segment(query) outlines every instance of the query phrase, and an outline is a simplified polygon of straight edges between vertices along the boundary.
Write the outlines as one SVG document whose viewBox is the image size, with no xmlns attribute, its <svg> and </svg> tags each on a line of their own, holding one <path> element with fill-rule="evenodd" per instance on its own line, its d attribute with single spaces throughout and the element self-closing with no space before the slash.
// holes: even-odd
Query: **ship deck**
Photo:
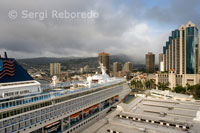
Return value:
<svg viewBox="0 0 200 133">
<path fill-rule="evenodd" d="M 7 109 L 21 105 L 28 104 L 45 100 L 53 99 L 57 98 L 61 96 L 69 96 L 73 94 L 83 92 L 97 88 L 106 86 L 118 83 L 124 80 L 125 79 L 119 78 L 112 81 L 101 84 L 93 84 L 91 88 L 86 87 L 70 89 L 64 90 L 65 89 L 57 91 L 53 90 L 52 90 L 49 92 L 41 92 L 28 95 L 26 95 L 22 97 L 15 98 L 9 99 L 1 99 L 0 102 L 0 112 L 6 109 Z M 69 84 L 71 83 L 61 83 L 63 84 L 59 84 L 53 89 L 59 88 L 63 88 L 71 85 Z M 51 87 L 50 89 L 52 89 Z"/>
</svg>

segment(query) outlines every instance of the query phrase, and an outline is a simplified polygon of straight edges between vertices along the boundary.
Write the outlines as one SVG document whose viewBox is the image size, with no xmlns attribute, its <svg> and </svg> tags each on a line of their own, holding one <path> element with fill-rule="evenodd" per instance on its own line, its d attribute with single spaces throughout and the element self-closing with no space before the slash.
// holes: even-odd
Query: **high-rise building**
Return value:
<svg viewBox="0 0 200 133">
<path fill-rule="evenodd" d="M 60 63 L 50 63 L 50 74 L 51 76 L 58 75 L 59 75 L 61 71 L 61 67 Z"/>
<path fill-rule="evenodd" d="M 190 21 L 185 25 L 180 25 L 182 26 L 178 29 L 174 30 L 166 43 L 166 46 L 163 47 L 163 49 L 164 69 L 165 71 L 169 71 L 171 69 L 175 69 L 177 74 L 194 74 L 198 73 L 199 69 L 199 42 L 198 29 L 195 24 L 194 24 Z"/>
<path fill-rule="evenodd" d="M 199 64 L 199 38 L 198 29 L 195 24 L 194 24 L 190 21 L 185 25 L 181 25 L 179 29 L 174 30 L 163 48 L 163 55 L 164 71 L 169 72 L 167 73 L 159 73 L 157 76 L 157 83 L 160 82 L 169 82 L 169 87 L 172 88 L 176 87 L 177 85 L 186 86 L 186 84 L 194 85 L 195 84 L 200 83 Z"/>
<path fill-rule="evenodd" d="M 127 62 L 124 64 L 123 71 L 126 72 L 132 72 L 133 66 L 131 62 Z"/>
<path fill-rule="evenodd" d="M 113 73 L 117 72 L 122 71 L 122 64 L 118 62 L 114 62 L 113 65 Z"/>
<path fill-rule="evenodd" d="M 80 69 L 80 73 L 83 74 L 84 72 L 84 68 L 81 67 Z"/>
<path fill-rule="evenodd" d="M 122 64 L 118 62 L 114 62 L 113 65 L 113 76 L 116 77 L 120 77 L 120 74 L 122 70 Z"/>
<path fill-rule="evenodd" d="M 150 53 L 146 54 L 146 72 L 149 73 L 153 73 L 155 70 L 155 54 L 151 53 L 153 52 L 148 52 Z"/>
<path fill-rule="evenodd" d="M 101 65 L 99 63 L 103 63 L 103 65 L 106 69 L 106 73 L 109 74 L 109 54 L 105 52 L 101 52 L 100 54 L 99 52 L 98 58 L 98 73 L 101 74 L 101 71 L 99 67 Z"/>
<path fill-rule="evenodd" d="M 86 73 L 90 72 L 90 68 L 89 65 L 86 65 L 84 68 L 84 72 L 86 72 Z"/>
<path fill-rule="evenodd" d="M 164 65 L 163 58 L 163 54 L 161 54 L 163 53 L 159 54 L 159 69 L 160 71 L 164 71 Z"/>
</svg>

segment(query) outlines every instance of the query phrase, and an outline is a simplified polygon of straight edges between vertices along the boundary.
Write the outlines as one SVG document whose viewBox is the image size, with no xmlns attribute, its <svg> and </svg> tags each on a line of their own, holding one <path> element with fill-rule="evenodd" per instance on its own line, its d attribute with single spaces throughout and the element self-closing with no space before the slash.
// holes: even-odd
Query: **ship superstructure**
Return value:
<svg viewBox="0 0 200 133">
<path fill-rule="evenodd" d="M 84 87 L 79 87 L 71 89 L 65 89 L 65 88 L 69 88 L 69 84 L 66 83 L 55 85 L 55 89 L 51 91 L 44 92 L 42 88 L 40 88 L 40 83 L 31 78 L 27 72 L 13 59 L 7 58 L 1 58 L 0 60 L 1 72 L 5 71 L 5 62 L 11 62 L 12 70 L 0 78 L 0 133 L 22 132 L 26 133 L 28 132 L 39 133 L 64 132 L 68 133 L 75 132 L 80 132 L 92 124 L 97 120 L 101 118 L 106 115 L 110 108 L 116 106 L 119 102 L 122 99 L 131 91 L 128 85 L 126 80 L 122 78 L 111 78 L 104 73 L 103 65 L 101 65 L 102 75 L 96 75 L 89 77 L 87 82 Z M 56 89 L 58 86 L 63 88 L 63 89 Z"/>
</svg>

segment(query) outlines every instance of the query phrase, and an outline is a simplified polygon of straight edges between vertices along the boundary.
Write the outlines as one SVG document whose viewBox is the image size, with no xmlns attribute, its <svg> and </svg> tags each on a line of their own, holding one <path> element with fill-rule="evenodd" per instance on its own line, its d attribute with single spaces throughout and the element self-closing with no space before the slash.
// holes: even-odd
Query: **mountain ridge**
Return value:
<svg viewBox="0 0 200 133">
<path fill-rule="evenodd" d="M 23 63 L 35 65 L 43 65 L 51 63 L 64 63 L 70 61 L 87 61 L 85 62 L 92 61 L 96 61 L 97 64 L 97 58 L 99 57 L 37 57 L 35 58 L 16 59 L 21 63 Z M 112 63 L 116 61 L 123 63 L 124 63 L 128 61 L 133 62 L 128 56 L 124 55 L 111 55 L 110 58 L 110 63 Z"/>
</svg>

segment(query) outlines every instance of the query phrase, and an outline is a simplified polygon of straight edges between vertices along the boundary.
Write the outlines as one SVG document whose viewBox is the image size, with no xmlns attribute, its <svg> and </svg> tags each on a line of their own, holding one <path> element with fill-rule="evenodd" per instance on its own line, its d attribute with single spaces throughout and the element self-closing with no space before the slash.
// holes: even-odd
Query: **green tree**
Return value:
<svg viewBox="0 0 200 133">
<path fill-rule="evenodd" d="M 131 82 L 131 86 L 137 89 L 142 89 L 143 87 L 143 85 L 141 81 L 139 80 L 135 81 L 137 80 L 132 80 Z"/>
<path fill-rule="evenodd" d="M 178 93 L 188 94 L 193 95 L 194 98 L 196 99 L 200 99 L 200 84 L 193 85 L 189 85 L 187 82 L 186 87 L 178 86 L 174 88 L 174 91 Z"/>
<path fill-rule="evenodd" d="M 155 88 L 155 81 L 151 79 L 150 80 L 146 80 L 144 83 L 144 87 L 147 89 Z"/>
<path fill-rule="evenodd" d="M 148 89 L 151 87 L 151 83 L 150 80 L 146 80 L 144 83 L 145 88 Z"/>
<path fill-rule="evenodd" d="M 131 86 L 134 88 L 136 88 L 136 81 L 134 80 L 131 81 Z"/>
<path fill-rule="evenodd" d="M 174 88 L 174 91 L 177 93 L 184 93 L 182 94 L 186 93 L 186 88 L 185 88 L 181 86 L 178 86 Z"/>
<path fill-rule="evenodd" d="M 200 99 L 200 86 L 199 84 L 198 88 L 196 88 L 194 96 L 195 99 Z"/>
<path fill-rule="evenodd" d="M 158 86 L 157 84 L 158 88 L 158 89 L 163 90 L 168 90 L 169 89 L 168 85 L 169 87 L 169 82 L 165 83 L 158 82 Z"/>
<path fill-rule="evenodd" d="M 142 89 L 143 87 L 143 85 L 141 81 L 140 80 L 136 82 L 136 88 Z"/>
<path fill-rule="evenodd" d="M 156 88 L 155 80 L 151 79 L 150 78 L 151 86 L 149 87 L 153 88 Z"/>
<path fill-rule="evenodd" d="M 191 93 L 195 99 L 200 99 L 200 84 L 196 84 L 196 85 L 189 86 L 188 90 L 190 91 L 190 95 Z"/>
<path fill-rule="evenodd" d="M 190 84 L 186 83 L 186 94 L 191 94 L 190 91 Z"/>
</svg>

